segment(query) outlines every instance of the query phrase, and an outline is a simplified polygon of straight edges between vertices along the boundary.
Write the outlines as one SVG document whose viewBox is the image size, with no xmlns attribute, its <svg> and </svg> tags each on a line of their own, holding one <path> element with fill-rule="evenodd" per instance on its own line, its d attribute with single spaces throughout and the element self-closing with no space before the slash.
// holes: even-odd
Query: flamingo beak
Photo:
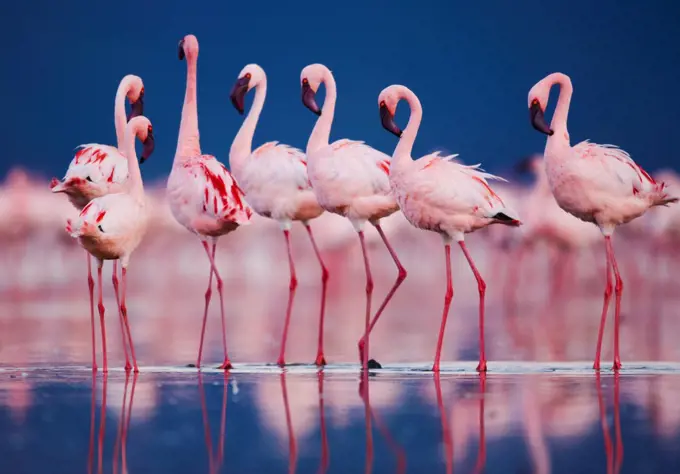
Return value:
<svg viewBox="0 0 680 474">
<path fill-rule="evenodd" d="M 316 102 L 315 97 L 315 91 L 311 87 L 306 79 L 303 80 L 301 92 L 302 94 L 302 101 L 305 106 L 311 111 L 320 117 L 321 114 L 321 110 Z"/>
<path fill-rule="evenodd" d="M 184 60 L 185 58 L 184 43 L 184 39 L 183 39 L 179 41 L 178 48 L 178 56 L 179 60 Z"/>
<path fill-rule="evenodd" d="M 136 101 L 131 104 L 131 108 L 130 112 L 127 117 L 128 123 L 132 118 L 143 115 L 144 107 L 143 96 L 144 98 L 144 90 L 142 87 L 139 97 Z"/>
<path fill-rule="evenodd" d="M 400 138 L 402 135 L 402 131 L 397 125 L 394 121 L 394 116 L 389 110 L 385 103 L 380 103 L 380 117 L 382 125 L 385 129 Z"/>
<path fill-rule="evenodd" d="M 246 76 L 243 76 L 236 81 L 230 93 L 230 98 L 233 105 L 238 112 L 242 115 L 244 114 L 245 97 L 248 91 L 250 78 Z"/>
<path fill-rule="evenodd" d="M 551 137 L 555 131 L 551 130 L 544 117 L 544 112 L 541 107 L 538 101 L 534 100 L 531 104 L 530 109 L 530 120 L 532 125 L 534 129 Z"/>
<path fill-rule="evenodd" d="M 51 182 L 50 183 L 50 188 L 53 193 L 65 192 L 66 190 L 66 186 L 65 182 L 62 182 L 56 178 L 52 178 Z"/>
<path fill-rule="evenodd" d="M 144 163 L 151 155 L 155 148 L 155 141 L 151 127 L 149 127 L 147 137 L 143 143 L 143 149 L 142 154 L 139 160 L 140 164 Z"/>
</svg>

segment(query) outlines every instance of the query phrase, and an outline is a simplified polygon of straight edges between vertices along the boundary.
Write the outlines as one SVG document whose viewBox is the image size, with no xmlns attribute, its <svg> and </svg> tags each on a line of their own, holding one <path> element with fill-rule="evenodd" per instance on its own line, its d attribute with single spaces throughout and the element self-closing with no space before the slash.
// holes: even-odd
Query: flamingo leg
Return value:
<svg viewBox="0 0 680 474">
<path fill-rule="evenodd" d="M 322 271 L 322 291 L 320 313 L 320 318 L 318 338 L 318 345 L 317 354 L 315 362 L 316 366 L 322 366 L 326 365 L 326 362 L 323 349 L 324 321 L 327 290 L 327 284 L 329 277 L 329 273 L 323 261 L 314 238 L 310 225 L 306 223 L 304 223 L 316 256 Z"/>
<path fill-rule="evenodd" d="M 199 351 L 197 359 L 196 367 L 200 368 L 202 357 L 203 346 L 206 326 L 207 320 L 207 315 L 212 293 L 212 287 L 213 271 L 211 266 L 209 274 L 209 280 L 208 287 L 205 294 L 205 304 L 202 325 L 199 347 Z M 214 261 L 215 256 L 216 246 L 213 242 L 212 255 Z"/>
<path fill-rule="evenodd" d="M 126 361 L 125 366 L 126 373 L 132 368 L 130 363 L 127 348 L 126 338 L 127 339 L 122 312 L 121 313 L 120 306 L 119 283 L 117 275 L 118 269 L 118 261 L 114 260 L 113 263 L 112 280 L 116 301 L 118 308 L 119 318 L 121 330 L 123 347 Z"/>
<path fill-rule="evenodd" d="M 445 244 L 446 268 L 446 291 L 441 324 L 438 338 L 435 358 L 432 371 L 439 372 L 440 368 L 441 351 L 442 349 L 446 324 L 451 303 L 453 296 L 453 289 L 451 271 L 451 263 L 450 259 L 451 251 L 450 245 L 447 241 Z"/>
<path fill-rule="evenodd" d="M 593 366 L 593 370 L 600 370 L 601 351 L 604 329 L 610 300 L 613 289 L 611 273 L 612 264 L 611 261 L 611 257 L 609 247 L 606 242 L 609 237 L 605 237 L 606 255 L 606 285 L 604 295 L 604 299 L 600 325 L 599 327 L 596 352 L 595 360 Z"/>
<path fill-rule="evenodd" d="M 407 272 L 399 260 L 394 250 L 390 244 L 382 228 L 379 223 L 375 223 L 374 225 L 384 243 L 394 262 L 397 267 L 399 273 L 395 282 L 383 301 L 369 325 L 368 330 L 359 341 L 358 346 L 361 360 L 363 361 L 364 357 L 363 353 L 366 340 L 373 329 L 379 318 L 382 314 L 385 308 L 407 276 Z M 374 361 L 374 366 L 379 366 L 378 362 Z"/>
<path fill-rule="evenodd" d="M 122 274 L 121 297 L 120 311 L 121 311 L 125 327 L 127 334 L 129 345 L 133 366 L 134 374 L 139 372 L 133 341 L 131 334 L 127 312 L 126 302 L 127 274 L 127 270 L 125 266 L 122 266 Z"/>
<path fill-rule="evenodd" d="M 218 368 L 225 370 L 231 369 L 232 365 L 229 359 L 228 355 L 226 339 L 226 330 L 224 309 L 223 288 L 223 281 L 219 273 L 215 264 L 215 260 L 213 256 L 216 250 L 216 240 L 213 243 L 213 253 L 211 254 L 207 242 L 203 242 L 203 246 L 210 261 L 211 267 L 217 281 L 217 288 L 219 293 L 220 303 L 223 348 L 224 354 L 224 363 Z"/>
<path fill-rule="evenodd" d="M 102 271 L 103 261 L 99 260 L 98 263 L 97 275 L 98 279 L 98 307 L 102 337 L 103 363 L 103 372 L 108 373 L 107 351 L 106 346 L 106 342 L 105 319 L 104 321 L 105 313 L 105 308 L 103 302 L 102 275 Z"/>
<path fill-rule="evenodd" d="M 362 355 L 361 361 L 362 365 L 362 369 L 367 370 L 368 368 L 369 340 L 369 326 L 370 320 L 372 295 L 374 284 L 371 272 L 363 230 L 358 232 L 362 250 L 366 275 L 366 303 L 365 326 L 364 336 L 365 338 L 365 351 Z"/>
<path fill-rule="evenodd" d="M 98 369 L 96 361 L 96 343 L 95 332 L 94 309 L 94 280 L 92 274 L 91 262 L 91 258 L 90 254 L 86 251 L 87 264 L 88 276 L 87 280 L 88 284 L 90 306 L 91 324 L 92 357 L 92 369 L 95 373 Z"/>
<path fill-rule="evenodd" d="M 290 272 L 289 295 L 284 324 L 280 353 L 276 364 L 281 367 L 285 367 L 285 350 L 290 322 L 295 293 L 298 283 L 292 253 L 292 249 L 290 239 L 290 231 L 286 229 L 283 232 L 285 237 L 287 249 Z"/>
<path fill-rule="evenodd" d="M 484 325 L 485 303 L 486 284 L 476 267 L 471 257 L 463 240 L 460 240 L 459 244 L 477 281 L 480 301 L 479 306 L 479 344 L 480 360 L 476 370 L 479 372 L 485 372 L 487 369 L 484 340 Z"/>
<path fill-rule="evenodd" d="M 623 284 L 615 257 L 610 235 L 604 238 L 614 274 L 615 280 L 615 313 L 614 336 L 614 357 L 613 370 L 619 370 L 621 366 L 619 348 L 620 318 L 620 314 L 621 300 L 623 288 Z"/>
</svg>

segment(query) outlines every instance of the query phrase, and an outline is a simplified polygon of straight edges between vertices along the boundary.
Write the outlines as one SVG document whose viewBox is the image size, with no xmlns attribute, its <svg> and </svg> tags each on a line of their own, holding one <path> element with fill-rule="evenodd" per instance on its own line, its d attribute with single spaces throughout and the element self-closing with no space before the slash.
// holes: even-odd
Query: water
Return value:
<svg viewBox="0 0 680 474">
<path fill-rule="evenodd" d="M 426 371 L 424 364 L 386 368 L 368 377 L 360 375 L 357 366 L 339 365 L 320 372 L 310 366 L 294 366 L 284 371 L 265 365 L 245 364 L 226 374 L 214 369 L 198 370 L 179 367 L 148 367 L 136 377 L 117 370 L 94 376 L 84 367 L 1 369 L 0 374 L 0 434 L 0 457 L 13 473 L 124 472 L 206 472 L 389 473 L 400 472 L 573 473 L 608 472 L 636 473 L 677 472 L 680 464 L 678 451 L 680 416 L 676 395 L 680 386 L 680 373 L 674 364 L 632 364 L 618 376 L 604 370 L 600 377 L 587 373 L 587 364 L 563 364 L 552 370 L 548 364 L 496 363 L 494 371 L 485 376 L 475 375 L 473 364 L 447 364 L 440 377 Z"/>
</svg>

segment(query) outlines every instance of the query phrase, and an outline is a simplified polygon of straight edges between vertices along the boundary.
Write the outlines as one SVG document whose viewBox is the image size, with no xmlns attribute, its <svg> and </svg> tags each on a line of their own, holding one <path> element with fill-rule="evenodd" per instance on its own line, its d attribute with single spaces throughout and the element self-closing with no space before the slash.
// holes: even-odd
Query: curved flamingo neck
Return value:
<svg viewBox="0 0 680 474">
<path fill-rule="evenodd" d="M 115 99 L 114 112 L 114 121 L 117 140 L 117 147 L 119 151 L 123 152 L 125 138 L 127 119 L 125 109 L 125 103 L 128 93 L 132 86 L 132 77 L 125 76 L 121 81 L 118 87 Z"/>
<path fill-rule="evenodd" d="M 422 118 L 422 106 L 417 96 L 409 89 L 400 85 L 398 93 L 399 98 L 406 100 L 410 108 L 410 114 L 408 123 L 402 134 L 393 154 L 393 158 L 391 162 L 391 166 L 395 167 L 407 160 L 412 161 L 412 151 Z"/>
<path fill-rule="evenodd" d="M 267 81 L 266 76 L 264 76 L 255 86 L 255 95 L 253 103 L 247 116 L 239 130 L 230 148 L 229 161 L 232 172 L 239 175 L 247 159 L 252 154 L 252 143 L 256 127 L 265 101 L 267 88 Z"/>
<path fill-rule="evenodd" d="M 317 120 L 308 142 L 306 152 L 308 154 L 321 148 L 329 145 L 330 133 L 334 117 L 334 113 L 337 96 L 336 82 L 331 72 L 326 68 L 322 77 L 322 81 L 326 89 L 326 94 L 321 114 Z"/>
<path fill-rule="evenodd" d="M 185 96 L 182 112 L 178 141 L 175 158 L 181 160 L 188 157 L 196 156 L 201 154 L 200 148 L 197 109 L 197 54 L 186 55 L 187 67 L 187 76 Z"/>
<path fill-rule="evenodd" d="M 144 192 L 142 179 L 137 156 L 135 149 L 135 140 L 147 125 L 144 120 L 136 120 L 136 116 L 127 124 L 124 145 L 124 153 L 128 162 L 128 193 L 141 203 L 144 203 Z"/>
<path fill-rule="evenodd" d="M 553 73 L 549 78 L 551 86 L 558 83 L 560 87 L 560 93 L 553 117 L 551 123 L 551 127 L 555 133 L 553 136 L 564 137 L 564 132 L 567 132 L 567 121 L 573 88 L 570 78 L 564 74 L 560 73 Z"/>
</svg>

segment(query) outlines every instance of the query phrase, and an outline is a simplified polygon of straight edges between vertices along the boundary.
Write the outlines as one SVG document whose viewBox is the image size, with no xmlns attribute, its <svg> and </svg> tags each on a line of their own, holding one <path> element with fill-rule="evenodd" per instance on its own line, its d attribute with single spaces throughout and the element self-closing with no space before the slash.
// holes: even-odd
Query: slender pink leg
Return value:
<svg viewBox="0 0 680 474">
<path fill-rule="evenodd" d="M 612 443 L 609 431 L 606 412 L 606 407 L 602 391 L 602 385 L 599 370 L 596 374 L 596 385 L 599 409 L 601 426 L 602 427 L 604 442 L 607 467 L 607 474 L 612 474 L 613 452 Z"/>
<path fill-rule="evenodd" d="M 324 401 L 323 384 L 325 375 L 323 370 L 319 370 L 317 373 L 318 387 L 319 401 L 320 423 L 321 436 L 322 446 L 321 465 L 318 472 L 324 473 L 327 471 L 329 464 L 329 450 L 326 425 L 324 406 Z"/>
<path fill-rule="evenodd" d="M 127 269 L 124 267 L 122 267 L 122 277 L 121 300 L 120 310 L 122 314 L 127 335 L 128 339 L 131 356 L 133 364 L 133 369 L 135 373 L 139 372 L 133 341 L 130 330 L 127 312 L 126 301 L 126 291 L 127 285 L 126 281 L 127 277 Z"/>
<path fill-rule="evenodd" d="M 322 291 L 320 313 L 320 318 L 318 338 L 318 348 L 315 363 L 318 366 L 322 366 L 326 365 L 323 347 L 324 323 L 326 298 L 327 292 L 327 284 L 329 277 L 329 273 L 323 261 L 312 233 L 311 226 L 308 224 L 304 224 L 313 247 L 316 256 L 322 271 Z"/>
<path fill-rule="evenodd" d="M 451 251 L 449 242 L 445 244 L 446 268 L 446 291 L 441 324 L 438 338 L 435 358 L 432 371 L 439 372 L 440 368 L 440 361 L 446 324 L 451 303 L 453 296 L 453 289 L 451 271 L 451 264 L 450 257 Z"/>
<path fill-rule="evenodd" d="M 116 301 L 118 307 L 120 326 L 121 328 L 122 340 L 126 363 L 125 364 L 125 369 L 127 373 L 132 367 L 130 363 L 127 349 L 127 345 L 126 341 L 127 337 L 124 325 L 124 320 L 123 315 L 120 308 L 121 306 L 119 292 L 119 283 L 117 275 L 118 261 L 114 259 L 113 263 L 112 280 Z"/>
<path fill-rule="evenodd" d="M 369 339 L 368 335 L 369 333 L 369 326 L 370 320 L 372 295 L 374 284 L 371 272 L 363 231 L 359 231 L 358 233 L 361 245 L 364 262 L 367 281 L 366 284 L 366 303 L 365 326 L 365 351 L 361 360 L 363 370 L 368 370 Z"/>
<path fill-rule="evenodd" d="M 92 370 L 96 372 L 98 368 L 96 361 L 96 343 L 95 332 L 94 309 L 94 280 L 92 276 L 91 262 L 91 258 L 90 253 L 86 252 L 88 274 L 87 283 L 88 281 L 89 299 L 90 303 L 91 325 L 92 356 Z"/>
<path fill-rule="evenodd" d="M 473 261 L 469 253 L 463 240 L 460 240 L 459 244 L 470 266 L 477 281 L 480 301 L 479 306 L 479 342 L 480 360 L 476 370 L 479 372 L 485 372 L 487 369 L 484 340 L 484 325 L 485 303 L 486 284 L 482 278 Z"/>
<path fill-rule="evenodd" d="M 289 474 L 295 473 L 297 461 L 297 448 L 295 436 L 293 428 L 287 391 L 285 370 L 280 375 L 280 381 L 282 392 L 287 427 L 289 439 Z"/>
<path fill-rule="evenodd" d="M 219 294 L 220 302 L 222 333 L 222 337 L 224 356 L 224 363 L 218 368 L 225 370 L 231 369 L 232 365 L 229 359 L 228 355 L 226 339 L 226 329 L 224 309 L 223 288 L 223 281 L 216 267 L 214 258 L 213 256 L 216 250 L 216 240 L 213 244 L 213 253 L 210 252 L 207 242 L 203 242 L 203 246 L 210 261 L 211 267 L 217 281 L 217 286 Z"/>
<path fill-rule="evenodd" d="M 98 274 L 98 308 L 100 319 L 100 324 L 102 335 L 103 364 L 103 372 L 108 373 L 107 351 L 106 346 L 105 315 L 105 308 L 103 304 L 102 271 L 103 261 L 98 262 L 97 276 Z"/>
<path fill-rule="evenodd" d="M 597 342 L 596 354 L 593 366 L 593 370 L 600 370 L 601 351 L 603 336 L 607 314 L 613 288 L 611 274 L 611 258 L 607 241 L 608 237 L 605 237 L 606 257 L 606 285 L 604 295 L 603 307 Z"/>
<path fill-rule="evenodd" d="M 212 287 L 213 271 L 211 266 L 209 274 L 209 280 L 208 287 L 205 294 L 205 305 L 202 326 L 199 348 L 199 351 L 196 366 L 198 369 L 201 366 L 202 354 L 205 332 L 207 320 L 207 315 L 212 293 Z M 214 261 L 216 248 L 215 244 L 213 244 L 212 255 Z"/>
<path fill-rule="evenodd" d="M 285 319 L 280 352 L 277 363 L 280 367 L 285 367 L 285 350 L 287 339 L 290 320 L 295 293 L 297 287 L 298 281 L 297 281 L 290 240 L 290 230 L 283 230 L 286 242 L 288 257 L 290 272 L 289 295 Z"/>
<path fill-rule="evenodd" d="M 608 253 L 614 273 L 615 281 L 615 314 L 614 337 L 614 357 L 613 370 L 619 370 L 621 367 L 619 348 L 620 318 L 620 312 L 621 300 L 623 288 L 623 284 L 615 257 L 610 235 L 605 237 L 605 238 Z"/>
<path fill-rule="evenodd" d="M 398 269 L 398 275 L 395 282 L 383 301 L 369 325 L 368 332 L 362 336 L 358 344 L 361 361 L 364 359 L 363 351 L 364 353 L 365 340 L 373 329 L 379 318 L 382 314 L 385 308 L 407 276 L 407 272 L 399 260 L 394 250 L 390 244 L 383 230 L 380 225 L 376 223 L 374 225 Z"/>
<path fill-rule="evenodd" d="M 451 439 L 451 435 L 445 407 L 444 408 L 441 386 L 440 376 L 439 372 L 434 372 L 434 379 L 437 402 L 440 414 L 440 419 L 442 427 L 442 433 L 445 450 L 446 472 L 447 474 L 451 474 L 453 470 L 453 444 Z"/>
</svg>

